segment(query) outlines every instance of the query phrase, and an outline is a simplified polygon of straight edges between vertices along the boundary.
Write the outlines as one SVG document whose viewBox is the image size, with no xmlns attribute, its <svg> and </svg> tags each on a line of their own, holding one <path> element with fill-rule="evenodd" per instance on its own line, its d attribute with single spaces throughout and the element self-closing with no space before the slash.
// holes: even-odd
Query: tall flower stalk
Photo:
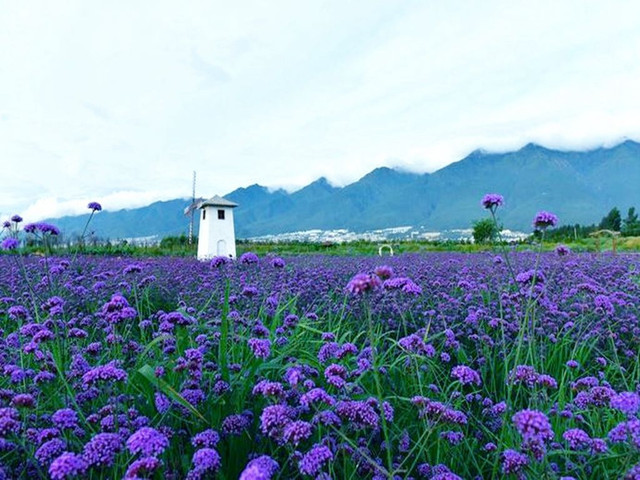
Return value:
<svg viewBox="0 0 640 480">
<path fill-rule="evenodd" d="M 91 211 L 78 242 L 78 244 L 75 250 L 74 255 L 72 261 L 75 261 L 80 248 L 84 245 L 85 236 L 91 221 L 96 212 L 102 211 L 102 207 L 100 203 L 93 201 L 95 202 L 90 202 L 87 206 Z"/>
</svg>

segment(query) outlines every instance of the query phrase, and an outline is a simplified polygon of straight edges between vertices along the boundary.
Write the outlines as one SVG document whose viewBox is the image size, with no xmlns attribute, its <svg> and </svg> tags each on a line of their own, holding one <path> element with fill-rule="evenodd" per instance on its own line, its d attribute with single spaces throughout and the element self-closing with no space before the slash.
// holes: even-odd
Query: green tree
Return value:
<svg viewBox="0 0 640 480">
<path fill-rule="evenodd" d="M 628 210 L 627 215 L 623 222 L 622 230 L 622 234 L 626 236 L 640 236 L 640 221 L 634 207 L 630 207 Z"/>
<path fill-rule="evenodd" d="M 599 225 L 599 229 L 605 229 L 619 232 L 621 229 L 621 225 L 622 221 L 620 212 L 618 208 L 614 206 L 610 211 L 601 221 Z"/>
<path fill-rule="evenodd" d="M 473 236 L 475 243 L 479 244 L 492 242 L 496 237 L 498 233 L 498 229 L 495 223 L 492 219 L 487 218 L 473 222 Z"/>
</svg>

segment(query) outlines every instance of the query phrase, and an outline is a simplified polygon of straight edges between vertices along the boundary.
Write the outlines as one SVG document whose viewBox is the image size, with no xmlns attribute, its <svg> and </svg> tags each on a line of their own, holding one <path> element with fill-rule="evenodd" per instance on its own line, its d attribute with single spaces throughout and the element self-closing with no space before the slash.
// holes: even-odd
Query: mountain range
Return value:
<svg viewBox="0 0 640 480">
<path fill-rule="evenodd" d="M 631 206 L 640 207 L 640 143 L 628 140 L 613 147 L 582 151 L 558 151 L 531 143 L 514 152 L 493 153 L 477 150 L 461 160 L 434 172 L 421 174 L 383 167 L 375 169 L 357 181 L 343 187 L 332 186 L 324 176 L 292 194 L 282 189 L 273 191 L 258 184 L 228 192 L 224 197 L 239 204 L 235 212 L 236 237 L 243 238 L 314 229 L 346 229 L 357 232 L 401 226 L 419 226 L 435 231 L 470 227 L 473 221 L 488 216 L 479 203 L 485 193 L 495 192 L 504 195 L 505 205 L 499 209 L 499 218 L 505 228 L 529 232 L 533 216 L 540 210 L 547 210 L 557 214 L 561 224 L 596 224 L 614 205 L 624 212 Z M 103 238 L 123 238 L 176 235 L 188 232 L 188 219 L 182 214 L 190 199 L 176 199 L 155 203 L 141 208 L 99 212 L 92 221 L 90 229 Z M 68 235 L 81 233 L 89 216 L 81 215 L 47 220 L 57 225 Z"/>
</svg>

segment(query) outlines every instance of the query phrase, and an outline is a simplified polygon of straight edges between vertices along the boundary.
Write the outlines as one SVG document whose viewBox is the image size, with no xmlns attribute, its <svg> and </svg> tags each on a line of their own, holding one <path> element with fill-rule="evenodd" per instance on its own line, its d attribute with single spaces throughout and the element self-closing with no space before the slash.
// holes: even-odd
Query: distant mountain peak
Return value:
<svg viewBox="0 0 640 480">
<path fill-rule="evenodd" d="M 327 178 L 328 177 L 322 176 L 310 184 L 313 185 L 326 185 L 331 186 Z"/>
<path fill-rule="evenodd" d="M 396 176 L 400 173 L 398 170 L 389 167 L 381 166 L 383 167 L 378 167 L 373 170 L 362 177 L 360 181 L 378 180 L 382 180 L 392 178 Z"/>
<path fill-rule="evenodd" d="M 308 185 L 304 187 L 298 191 L 304 191 L 312 189 L 313 190 L 331 191 L 337 188 L 333 186 L 325 176 L 322 176 Z"/>
<path fill-rule="evenodd" d="M 611 148 L 618 148 L 622 147 L 623 148 L 627 148 L 640 149 L 640 143 L 637 142 L 628 138 L 623 141 L 617 145 Z"/>
<path fill-rule="evenodd" d="M 551 151 L 550 149 L 543 146 L 539 144 L 533 142 L 529 142 L 520 149 L 519 148 L 518 152 L 535 152 L 539 151 L 542 152 L 546 152 Z"/>
</svg>

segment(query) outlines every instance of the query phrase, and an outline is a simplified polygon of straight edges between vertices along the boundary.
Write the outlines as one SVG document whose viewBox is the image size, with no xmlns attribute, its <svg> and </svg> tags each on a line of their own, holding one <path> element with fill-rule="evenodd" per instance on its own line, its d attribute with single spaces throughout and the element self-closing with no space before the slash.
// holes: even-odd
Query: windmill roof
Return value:
<svg viewBox="0 0 640 480">
<path fill-rule="evenodd" d="M 229 207 L 233 208 L 239 205 L 222 197 L 218 195 L 216 195 L 211 198 L 200 203 L 199 207 L 202 208 L 208 206 L 216 206 Z"/>
</svg>

